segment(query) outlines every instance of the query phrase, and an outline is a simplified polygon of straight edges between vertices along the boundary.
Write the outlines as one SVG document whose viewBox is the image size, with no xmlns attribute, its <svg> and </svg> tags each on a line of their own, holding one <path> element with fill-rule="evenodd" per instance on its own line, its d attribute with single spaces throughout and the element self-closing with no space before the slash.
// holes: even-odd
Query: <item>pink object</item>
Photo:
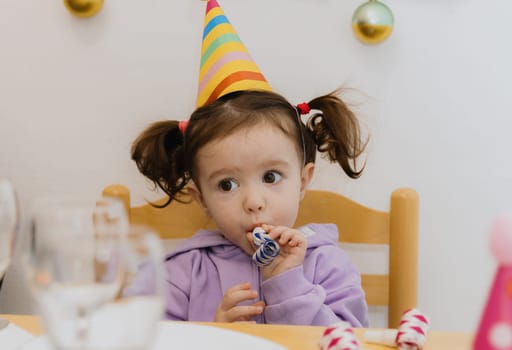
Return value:
<svg viewBox="0 0 512 350">
<path fill-rule="evenodd" d="M 503 215 L 497 218 L 491 230 L 491 234 L 490 245 L 492 254 L 494 255 L 500 265 L 512 265 L 512 215 Z"/>
<path fill-rule="evenodd" d="M 326 328 L 320 340 L 318 345 L 320 350 L 360 350 L 360 345 L 350 325 L 346 321 L 338 324 L 333 325 Z"/>
<path fill-rule="evenodd" d="M 491 231 L 490 244 L 491 250 L 498 262 L 498 267 L 480 322 L 473 345 L 473 350 L 512 350 L 512 216 L 508 215 L 502 215 L 495 222 Z"/>
</svg>

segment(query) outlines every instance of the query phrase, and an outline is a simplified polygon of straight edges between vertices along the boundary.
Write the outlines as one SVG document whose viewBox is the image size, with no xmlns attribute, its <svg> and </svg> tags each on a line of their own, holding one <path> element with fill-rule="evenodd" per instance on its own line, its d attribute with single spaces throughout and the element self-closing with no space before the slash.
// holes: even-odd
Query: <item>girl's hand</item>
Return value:
<svg viewBox="0 0 512 350">
<path fill-rule="evenodd" d="M 264 224 L 262 227 L 272 239 L 279 243 L 280 247 L 280 254 L 268 265 L 260 268 L 263 280 L 265 280 L 302 264 L 303 263 L 307 247 L 307 239 L 301 232 L 295 229 L 282 226 L 275 226 Z M 252 233 L 248 233 L 247 236 L 253 246 L 257 249 L 252 240 Z"/>
<path fill-rule="evenodd" d="M 251 290 L 251 285 L 247 282 L 245 283 L 239 284 L 232 287 L 225 293 L 222 300 L 217 309 L 214 321 L 217 322 L 245 322 L 250 321 L 255 317 L 263 312 L 264 305 L 264 301 L 258 301 L 250 305 L 237 305 L 241 302 L 248 300 L 252 300 L 258 297 L 258 294 L 255 290 Z"/>
</svg>

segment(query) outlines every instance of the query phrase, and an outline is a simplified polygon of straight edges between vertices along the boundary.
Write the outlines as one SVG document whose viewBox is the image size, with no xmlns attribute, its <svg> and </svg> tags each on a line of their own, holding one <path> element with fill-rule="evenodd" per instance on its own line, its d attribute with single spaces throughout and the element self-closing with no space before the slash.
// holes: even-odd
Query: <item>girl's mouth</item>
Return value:
<svg viewBox="0 0 512 350">
<path fill-rule="evenodd" d="M 264 224 L 260 223 L 256 223 L 256 224 L 251 225 L 249 229 L 248 228 L 247 232 L 252 232 L 256 227 L 260 227 Z"/>
</svg>

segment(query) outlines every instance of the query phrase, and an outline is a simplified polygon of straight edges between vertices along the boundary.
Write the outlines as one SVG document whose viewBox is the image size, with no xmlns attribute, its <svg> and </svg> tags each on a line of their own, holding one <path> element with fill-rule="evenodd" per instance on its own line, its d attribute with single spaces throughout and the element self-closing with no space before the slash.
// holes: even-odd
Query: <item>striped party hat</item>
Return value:
<svg viewBox="0 0 512 350">
<path fill-rule="evenodd" d="M 270 86 L 257 66 L 251 58 L 247 50 L 216 0 L 208 0 L 206 10 L 202 46 L 197 104 L 198 107 L 203 106 L 230 92 L 253 89 L 272 90 Z"/>
</svg>

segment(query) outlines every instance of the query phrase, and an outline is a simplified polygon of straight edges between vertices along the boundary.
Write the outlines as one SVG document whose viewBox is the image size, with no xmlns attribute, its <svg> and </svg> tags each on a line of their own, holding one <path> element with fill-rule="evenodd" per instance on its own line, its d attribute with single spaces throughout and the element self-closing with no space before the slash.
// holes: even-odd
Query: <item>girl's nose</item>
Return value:
<svg viewBox="0 0 512 350">
<path fill-rule="evenodd" d="M 261 211 L 265 208 L 265 205 L 263 197 L 258 191 L 247 191 L 246 193 L 244 206 L 246 211 L 251 213 Z"/>
</svg>

